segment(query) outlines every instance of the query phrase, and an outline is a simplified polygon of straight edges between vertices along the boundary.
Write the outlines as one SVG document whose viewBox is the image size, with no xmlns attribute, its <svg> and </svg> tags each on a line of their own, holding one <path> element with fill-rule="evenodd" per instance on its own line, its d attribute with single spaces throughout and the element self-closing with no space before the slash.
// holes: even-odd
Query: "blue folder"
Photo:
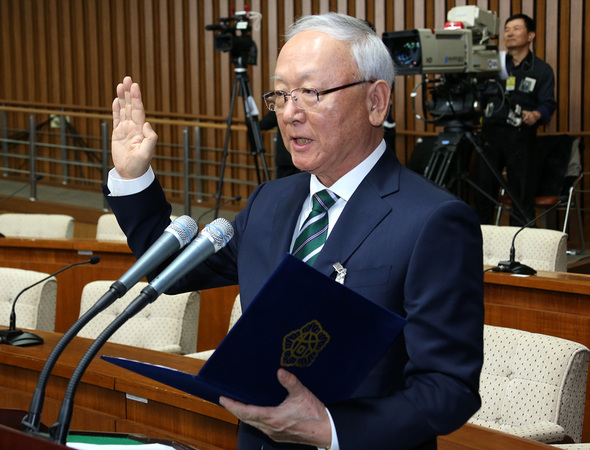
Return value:
<svg viewBox="0 0 590 450">
<path fill-rule="evenodd" d="M 326 405 L 349 399 L 357 388 L 405 326 L 405 319 L 367 299 L 331 278 L 324 275 L 291 255 L 286 256 L 261 290 L 198 373 L 192 374 L 161 366 L 120 358 L 101 356 L 105 360 L 152 379 L 217 404 L 221 395 L 249 404 L 264 406 L 276 406 L 284 400 L 287 393 L 277 380 L 277 370 L 282 367 L 292 373 Z"/>
</svg>

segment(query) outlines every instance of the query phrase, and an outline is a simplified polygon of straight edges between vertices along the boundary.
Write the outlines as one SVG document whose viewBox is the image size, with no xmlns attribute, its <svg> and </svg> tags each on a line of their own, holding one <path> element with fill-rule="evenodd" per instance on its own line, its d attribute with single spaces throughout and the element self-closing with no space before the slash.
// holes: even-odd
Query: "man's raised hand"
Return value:
<svg viewBox="0 0 590 450">
<path fill-rule="evenodd" d="M 131 179 L 139 177 L 148 170 L 154 153 L 158 137 L 149 124 L 145 119 L 145 111 L 141 97 L 141 92 L 138 84 L 133 82 L 128 75 L 117 87 L 117 96 L 112 103 L 113 117 L 112 150 L 113 163 L 120 176 L 124 179 Z"/>
</svg>

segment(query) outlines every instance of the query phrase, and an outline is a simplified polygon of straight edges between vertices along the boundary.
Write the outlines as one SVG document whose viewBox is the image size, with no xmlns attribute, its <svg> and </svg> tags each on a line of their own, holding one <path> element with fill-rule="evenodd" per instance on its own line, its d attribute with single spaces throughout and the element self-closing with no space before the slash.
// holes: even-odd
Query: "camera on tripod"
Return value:
<svg viewBox="0 0 590 450">
<path fill-rule="evenodd" d="M 425 94 L 423 109 L 431 113 L 437 120 L 444 118 L 449 119 L 474 120 L 483 112 L 479 85 L 482 79 L 494 78 L 501 69 L 501 60 L 497 45 L 491 41 L 499 35 L 499 21 L 496 13 L 481 9 L 475 6 L 459 6 L 451 9 L 447 14 L 447 23 L 444 29 L 418 29 L 395 32 L 387 32 L 383 34 L 383 41 L 388 48 L 395 64 L 398 75 L 426 74 L 424 80 L 415 87 L 411 97 L 415 98 L 417 87 L 432 84 L 430 101 L 426 101 Z M 439 78 L 429 79 L 428 74 L 440 74 Z"/>
<path fill-rule="evenodd" d="M 229 152 L 229 144 L 235 104 L 238 95 L 242 98 L 251 153 L 254 159 L 258 183 L 262 182 L 257 156 L 259 157 L 266 181 L 270 179 L 264 156 L 265 151 L 258 118 L 259 112 L 253 96 L 247 69 L 247 65 L 256 65 L 257 55 L 257 47 L 250 33 L 252 29 L 250 25 L 250 19 L 254 20 L 255 29 L 258 30 L 262 16 L 259 12 L 250 11 L 247 5 L 245 11 L 233 12 L 230 18 L 218 18 L 219 24 L 207 25 L 205 30 L 218 31 L 214 36 L 214 50 L 230 53 L 231 61 L 235 64 L 233 85 L 229 115 L 226 122 L 226 129 L 216 198 L 215 217 L 218 217 L 223 187 L 224 176 L 226 163 Z"/>
<path fill-rule="evenodd" d="M 250 16 L 249 11 L 241 11 L 234 13 L 233 17 L 221 18 L 218 19 L 219 24 L 207 25 L 205 30 L 218 31 L 214 37 L 214 50 L 224 52 L 230 52 L 232 62 L 240 66 L 257 65 L 257 47 L 251 36 L 251 27 L 249 22 Z M 240 34 L 235 34 L 238 30 Z"/>
<path fill-rule="evenodd" d="M 499 28 L 497 13 L 483 10 L 475 6 L 459 6 L 451 9 L 447 14 L 447 23 L 444 29 L 418 29 L 395 32 L 386 32 L 383 36 L 383 41 L 389 49 L 400 75 L 414 74 L 445 73 L 467 73 L 475 75 L 494 76 L 500 69 L 500 58 L 497 46 L 489 40 L 498 36 Z"/>
</svg>

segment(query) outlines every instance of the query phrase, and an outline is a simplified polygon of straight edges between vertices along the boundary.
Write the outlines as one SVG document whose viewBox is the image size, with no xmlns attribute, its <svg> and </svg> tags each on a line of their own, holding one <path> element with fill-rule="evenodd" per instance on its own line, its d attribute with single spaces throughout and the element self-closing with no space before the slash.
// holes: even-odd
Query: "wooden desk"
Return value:
<svg viewBox="0 0 590 450">
<path fill-rule="evenodd" d="M 513 328 L 555 336 L 581 343 L 590 348 L 590 275 L 553 272 L 540 272 L 535 276 L 528 277 L 516 276 L 504 273 L 486 272 L 484 277 L 485 285 L 484 297 L 486 310 L 485 319 L 486 324 Z M 583 436 L 583 442 L 590 442 L 590 375 L 587 386 Z"/>
<path fill-rule="evenodd" d="M 204 450 L 236 448 L 237 442 L 237 420 L 223 408 L 133 373 L 97 358 L 90 365 L 77 391 L 71 429 L 108 432 L 139 433 L 152 437 L 174 440 Z M 44 345 L 22 348 L 0 345 L 0 407 L 28 410 L 40 371 L 47 357 L 61 335 L 55 333 L 37 332 L 46 340 Z M 93 341 L 77 337 L 66 350 L 54 368 L 47 389 L 42 421 L 48 427 L 55 422 L 67 384 L 80 358 Z M 118 356 L 159 364 L 196 374 L 202 366 L 203 361 L 172 354 L 107 343 L 99 354 Z"/>
<path fill-rule="evenodd" d="M 58 281 L 55 332 L 65 333 L 79 316 L 81 294 L 84 286 L 89 282 L 99 280 L 117 280 L 137 261 L 126 243 L 103 241 L 92 239 L 41 239 L 19 238 L 1 238 L 0 243 L 0 267 L 12 267 L 38 271 L 52 274 L 72 263 L 86 261 L 93 255 L 99 255 L 101 260 L 98 264 L 73 267 L 57 276 Z M 238 286 L 218 290 L 214 289 L 201 292 L 199 331 L 196 351 L 206 350 L 216 348 L 227 332 L 231 310 L 234 299 L 238 292 Z"/>
<path fill-rule="evenodd" d="M 71 430 L 131 433 L 140 433 L 150 437 L 166 439 L 192 446 L 201 450 L 235 449 L 237 445 L 237 420 L 223 408 L 120 368 L 97 358 L 90 365 L 77 391 Z M 40 346 L 23 348 L 0 345 L 0 408 L 13 408 L 27 410 L 37 382 L 38 375 L 48 355 L 61 335 L 54 333 L 40 332 L 46 343 Z M 473 425 L 468 424 L 455 432 L 439 438 L 439 450 L 464 450 L 516 450 L 549 448 L 542 444 Z M 81 356 L 91 344 L 92 340 L 76 338 L 66 350 L 55 366 L 47 388 L 42 423 L 49 426 L 55 422 L 68 381 Z M 107 343 L 99 354 L 127 357 L 196 373 L 204 362 L 181 356 Z"/>
<path fill-rule="evenodd" d="M 527 439 L 522 438 L 498 431 L 470 424 L 466 424 L 458 430 L 448 435 L 438 437 L 438 450 L 516 450 L 555 449 L 555 447 Z"/>
</svg>

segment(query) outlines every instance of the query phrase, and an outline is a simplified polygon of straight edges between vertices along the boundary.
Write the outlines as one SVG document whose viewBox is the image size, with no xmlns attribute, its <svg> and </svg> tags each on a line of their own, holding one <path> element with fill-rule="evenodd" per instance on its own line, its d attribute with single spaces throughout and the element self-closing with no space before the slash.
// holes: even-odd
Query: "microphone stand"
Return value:
<svg viewBox="0 0 590 450">
<path fill-rule="evenodd" d="M 157 296 L 156 292 L 145 293 L 145 290 L 152 287 L 148 285 L 135 300 L 131 302 L 123 312 L 112 321 L 94 341 L 82 358 L 78 364 L 68 384 L 58 416 L 57 422 L 50 427 L 49 435 L 55 442 L 65 445 L 66 443 L 73 412 L 73 406 L 75 394 L 80 381 L 87 368 L 98 352 L 112 335 L 131 318 L 139 312 L 150 303 L 154 301 Z"/>
<path fill-rule="evenodd" d="M 515 240 L 517 235 L 526 228 L 533 224 L 538 220 L 559 206 L 565 203 L 561 200 L 549 208 L 519 229 L 513 236 L 510 252 L 510 259 L 507 261 L 500 261 L 497 266 L 493 267 L 491 271 L 499 272 L 515 273 L 529 275 L 534 275 L 538 272 L 536 270 L 515 260 Z"/>
<path fill-rule="evenodd" d="M 21 423 L 25 428 L 25 432 L 37 433 L 40 427 L 41 413 L 43 409 L 45 393 L 50 374 L 54 367 L 58 359 L 67 346 L 87 323 L 123 295 L 127 289 L 117 280 L 103 296 L 74 323 L 60 339 L 48 357 L 39 376 L 37 385 L 33 395 L 27 415 L 23 418 Z"/>
<path fill-rule="evenodd" d="M 43 339 L 35 334 L 16 329 L 16 317 L 15 308 L 17 301 L 22 294 L 28 290 L 68 269 L 74 266 L 86 264 L 97 264 L 101 259 L 97 256 L 93 256 L 89 260 L 71 264 L 52 274 L 45 277 L 33 284 L 25 288 L 18 293 L 13 302 L 10 316 L 9 329 L 5 330 L 0 330 L 0 343 L 4 343 L 10 345 L 18 345 L 15 340 L 25 334 L 28 336 L 26 346 L 39 345 L 44 343 Z"/>
<path fill-rule="evenodd" d="M 39 376 L 37 385 L 31 401 L 28 413 L 21 422 L 27 432 L 38 433 L 44 402 L 45 392 L 50 374 L 58 359 L 67 346 L 87 323 L 117 300 L 126 294 L 129 288 L 134 285 L 148 272 L 154 269 L 154 264 L 145 264 L 156 254 L 165 257 L 170 256 L 176 249 L 169 246 L 169 239 L 182 239 L 180 248 L 184 247 L 193 237 L 197 229 L 197 223 L 188 216 L 180 216 L 165 230 L 170 232 L 163 234 L 167 237 L 164 242 L 162 236 L 137 262 L 143 261 L 143 271 L 138 269 L 136 265 L 131 268 L 118 280 L 114 282 L 106 293 L 74 323 L 60 339 L 49 356 Z"/>
<path fill-rule="evenodd" d="M 80 360 L 68 384 L 61 406 L 56 423 L 50 427 L 50 436 L 55 442 L 65 445 L 69 431 L 73 410 L 74 397 L 81 378 L 98 352 L 110 337 L 125 323 L 149 304 L 156 300 L 158 296 L 172 286 L 175 281 L 186 274 L 212 254 L 223 248 L 233 236 L 234 231 L 230 224 L 224 219 L 216 219 L 204 229 L 190 245 L 159 275 L 141 291 L 140 295 L 129 304 L 124 311 L 111 322 L 95 340 Z M 190 257 L 188 262 L 182 257 L 187 251 Z"/>
</svg>

